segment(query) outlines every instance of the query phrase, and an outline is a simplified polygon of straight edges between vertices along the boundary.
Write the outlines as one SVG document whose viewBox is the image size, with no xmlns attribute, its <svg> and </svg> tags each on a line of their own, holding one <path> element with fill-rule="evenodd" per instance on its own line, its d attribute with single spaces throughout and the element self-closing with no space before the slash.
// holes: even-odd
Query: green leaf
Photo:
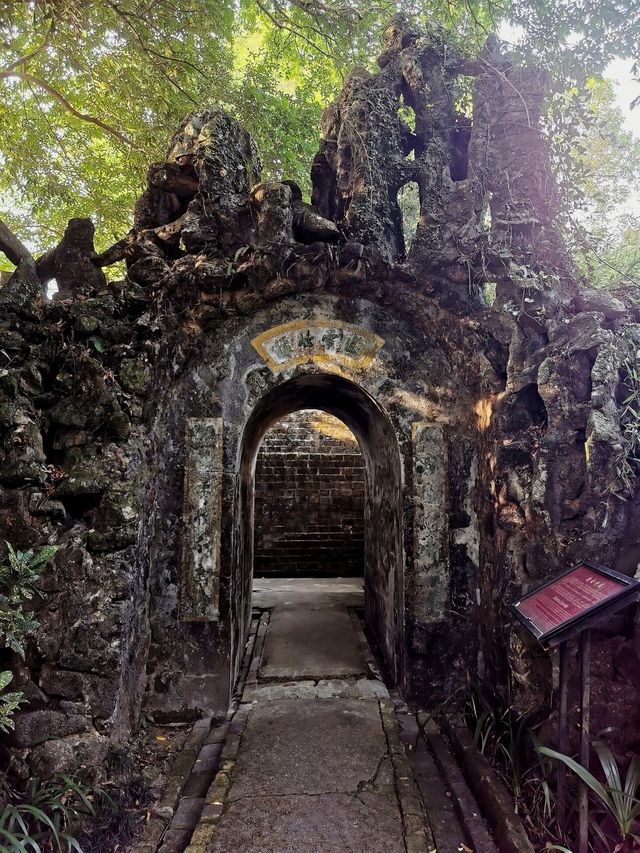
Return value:
<svg viewBox="0 0 640 853">
<path fill-rule="evenodd" d="M 572 758 L 561 753 L 544 746 L 539 746 L 535 748 L 541 754 L 562 762 L 578 776 L 596 795 L 610 812 L 615 816 L 615 808 L 613 803 L 606 790 L 593 774 Z"/>
<path fill-rule="evenodd" d="M 73 836 L 68 835 L 64 833 L 61 833 L 61 839 L 67 842 L 67 851 L 73 850 L 77 853 L 84 853 L 78 842 Z"/>
<path fill-rule="evenodd" d="M 93 346 L 97 352 L 102 353 L 105 351 L 105 345 L 103 341 L 99 338 L 93 336 L 87 339 Z"/>
<path fill-rule="evenodd" d="M 624 789 L 625 794 L 629 797 L 635 797 L 640 786 L 640 761 L 636 755 L 633 755 L 627 773 Z"/>
<path fill-rule="evenodd" d="M 69 788 L 71 790 L 76 794 L 87 810 L 91 814 L 95 813 L 94 807 L 90 800 L 87 797 L 83 789 L 70 777 L 66 775 L 61 775 L 61 778 Z"/>
<path fill-rule="evenodd" d="M 19 810 L 27 814 L 30 814 L 36 821 L 49 827 L 55 838 L 56 842 L 59 842 L 59 836 L 57 828 L 46 812 L 41 809 L 29 804 L 24 804 L 19 807 Z"/>
<path fill-rule="evenodd" d="M 42 566 L 50 562 L 58 551 L 58 546 L 51 545 L 45 546 L 40 549 L 30 562 L 30 568 L 33 570 Z"/>
<path fill-rule="evenodd" d="M 4 827 L 0 826 L 0 836 L 8 840 L 12 846 L 8 849 L 7 853 L 28 853 L 28 850 L 24 843 L 14 834 L 5 829 Z"/>
</svg>

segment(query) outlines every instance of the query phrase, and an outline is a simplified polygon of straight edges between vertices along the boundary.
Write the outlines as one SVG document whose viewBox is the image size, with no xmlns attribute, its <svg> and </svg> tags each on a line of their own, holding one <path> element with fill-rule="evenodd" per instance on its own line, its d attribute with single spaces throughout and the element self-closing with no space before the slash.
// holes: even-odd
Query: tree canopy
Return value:
<svg viewBox="0 0 640 853">
<path fill-rule="evenodd" d="M 453 41 L 473 55 L 489 34 L 507 23 L 521 33 L 513 61 L 535 61 L 549 70 L 550 86 L 547 126 L 562 190 L 563 212 L 579 262 L 592 280 L 604 284 L 640 277 L 639 215 L 617 204 L 640 180 L 640 144 L 625 130 L 610 87 L 600 75 L 614 56 L 635 59 L 640 37 L 640 10 L 634 0 L 365 0 L 42 0 L 2 4 L 0 8 L 0 165 L 0 216 L 38 254 L 56 243 L 70 216 L 91 216 L 96 223 L 99 249 L 116 240 L 128 229 L 134 200 L 141 190 L 148 164 L 161 158 L 167 141 L 185 114 L 217 102 L 244 123 L 259 144 L 265 176 L 292 178 L 307 190 L 321 111 L 335 96 L 345 75 L 354 64 L 371 65 L 377 53 L 381 30 L 392 14 L 398 11 L 442 25 Z"/>
</svg>

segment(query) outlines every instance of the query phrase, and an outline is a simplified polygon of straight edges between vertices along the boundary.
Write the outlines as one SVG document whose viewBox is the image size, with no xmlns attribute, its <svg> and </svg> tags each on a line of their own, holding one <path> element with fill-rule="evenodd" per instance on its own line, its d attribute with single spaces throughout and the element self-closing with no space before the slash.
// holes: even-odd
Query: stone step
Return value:
<svg viewBox="0 0 640 853">
<path fill-rule="evenodd" d="M 341 698 L 360 699 L 389 698 L 389 692 L 385 685 L 376 679 L 363 677 L 358 679 L 304 680 L 285 682 L 260 683 L 256 685 L 247 685 L 243 694 L 243 702 L 268 702 L 288 698 L 300 699 L 305 698 Z"/>
</svg>

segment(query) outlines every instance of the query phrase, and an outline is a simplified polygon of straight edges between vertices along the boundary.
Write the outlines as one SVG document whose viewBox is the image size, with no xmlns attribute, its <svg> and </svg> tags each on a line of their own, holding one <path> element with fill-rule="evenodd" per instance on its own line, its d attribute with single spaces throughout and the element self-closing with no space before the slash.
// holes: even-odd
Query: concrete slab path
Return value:
<svg viewBox="0 0 640 853">
<path fill-rule="evenodd" d="M 376 701 L 332 699 L 284 699 L 259 706 L 250 714 L 233 774 L 225 812 L 214 836 L 210 852 L 253 851 L 404 851 L 403 827 L 394 785 L 393 769 Z"/>
<path fill-rule="evenodd" d="M 368 669 L 361 642 L 347 607 L 362 605 L 361 581 L 296 583 L 288 581 L 258 581 L 254 604 L 270 607 L 270 616 L 256 682 L 245 689 L 246 725 L 240 740 L 221 817 L 212 828 L 206 853 L 262 853 L 291 851 L 317 853 L 404 853 L 409 849 L 429 850 L 416 791 L 400 792 L 414 783 L 402 761 L 406 760 L 398 738 L 391 744 L 389 725 L 395 726 L 392 704 L 383 683 L 375 681 L 376 689 L 362 689 Z"/>
<path fill-rule="evenodd" d="M 239 681 L 225 721 L 197 720 L 176 761 L 134 853 L 299 853 L 460 853 L 496 853 L 496 848 L 453 755 L 435 726 L 423 712 L 409 709 L 397 694 L 390 694 L 381 678 L 355 610 L 364 604 L 361 580 L 335 579 L 278 579 L 257 581 L 254 593 L 256 607 Z"/>
<path fill-rule="evenodd" d="M 259 681 L 292 681 L 303 679 L 345 678 L 363 676 L 367 673 L 366 664 L 356 640 L 351 619 L 347 610 L 340 605 L 316 607 L 295 605 L 290 607 L 275 607 L 272 611 L 264 647 L 262 663 L 259 672 Z"/>
</svg>

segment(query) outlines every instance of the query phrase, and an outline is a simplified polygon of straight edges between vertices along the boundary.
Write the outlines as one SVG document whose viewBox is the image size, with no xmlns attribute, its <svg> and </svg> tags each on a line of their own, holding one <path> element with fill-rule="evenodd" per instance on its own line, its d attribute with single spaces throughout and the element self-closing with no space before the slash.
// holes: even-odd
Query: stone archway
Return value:
<svg viewBox="0 0 640 853">
<path fill-rule="evenodd" d="M 271 425 L 283 417 L 301 409 L 318 409 L 334 415 L 346 424 L 358 439 L 365 462 L 365 618 L 379 644 L 391 676 L 397 681 L 403 678 L 404 621 L 403 547 L 402 542 L 402 473 L 399 446 L 391 420 L 376 400 L 363 388 L 353 381 L 331 373 L 302 374 L 274 387 L 263 396 L 252 411 L 244 428 L 239 454 L 239 473 L 234 525 L 236 538 L 234 578 L 236 622 L 240 627 L 240 648 L 250 616 L 253 561 L 253 513 L 255 462 L 260 442 Z"/>
<path fill-rule="evenodd" d="M 445 696 L 457 676 L 451 661 L 473 648 L 474 623 L 455 624 L 452 609 L 468 606 L 477 580 L 477 521 L 472 500 L 477 471 L 473 402 L 448 357 L 399 313 L 361 299 L 307 293 L 268 304 L 251 314 L 228 319 L 217 336 L 207 337 L 180 378 L 169 387 L 159 421 L 159 489 L 154 510 L 176 520 L 155 532 L 151 602 L 154 636 L 150 684 L 159 686 L 145 701 L 160 714 L 184 713 L 193 709 L 224 713 L 240 667 L 251 611 L 253 466 L 262 435 L 279 419 L 300 409 L 319 409 L 342 420 L 359 441 L 367 471 L 366 546 L 366 620 L 384 654 L 388 668 L 403 696 Z M 189 700 L 176 708 L 178 694 Z M 428 353 L 412 359 L 411 352 Z"/>
</svg>

